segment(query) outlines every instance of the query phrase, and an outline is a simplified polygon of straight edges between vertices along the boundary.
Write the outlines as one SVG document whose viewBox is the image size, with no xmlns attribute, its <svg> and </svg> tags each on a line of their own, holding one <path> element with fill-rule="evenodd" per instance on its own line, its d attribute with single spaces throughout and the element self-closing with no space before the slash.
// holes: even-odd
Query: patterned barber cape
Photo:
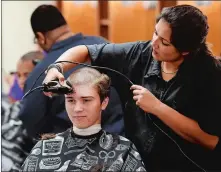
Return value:
<svg viewBox="0 0 221 172">
<path fill-rule="evenodd" d="M 39 141 L 34 147 L 22 166 L 22 171 L 146 171 L 142 161 L 140 155 L 134 145 L 127 139 L 123 137 L 108 133 L 102 130 L 96 134 L 88 136 L 81 136 L 74 134 L 73 129 L 71 128 L 66 131 L 62 133 L 56 135 L 56 137 L 51 139 Z"/>
<path fill-rule="evenodd" d="M 22 105 L 18 102 L 11 104 L 10 103 L 7 97 L 3 94 L 2 97 L 1 121 L 1 171 L 11 171 L 9 172 L 19 171 L 23 162 L 30 152 L 35 143 L 28 135 L 25 128 L 24 129 L 23 124 L 18 115 Z"/>
</svg>

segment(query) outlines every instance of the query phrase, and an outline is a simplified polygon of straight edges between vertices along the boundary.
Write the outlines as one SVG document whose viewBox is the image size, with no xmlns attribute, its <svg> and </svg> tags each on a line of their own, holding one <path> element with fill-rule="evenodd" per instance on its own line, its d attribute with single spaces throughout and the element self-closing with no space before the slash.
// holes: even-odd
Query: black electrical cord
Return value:
<svg viewBox="0 0 221 172">
<path fill-rule="evenodd" d="M 26 97 L 28 95 L 34 91 L 38 89 L 42 89 L 43 91 L 44 86 L 39 86 L 33 89 L 30 89 L 22 98 L 22 99 Z"/>
<path fill-rule="evenodd" d="M 113 69 L 107 67 L 95 66 L 83 63 L 68 61 L 57 61 L 59 62 L 55 62 L 54 64 L 61 63 L 63 62 L 75 64 L 89 67 L 93 68 L 102 69 L 108 70 L 112 72 L 114 72 L 120 75 L 121 76 L 122 76 L 128 80 L 131 85 L 134 85 L 132 81 L 125 75 Z M 46 72 L 48 68 L 46 68 L 37 78 L 30 89 L 22 98 L 22 100 L 32 92 L 35 90 L 37 89 L 35 89 L 33 90 L 34 85 L 35 85 L 38 80 L 42 75 L 42 74 Z M 44 86 L 41 86 L 41 88 L 44 88 Z M 38 86 L 37 88 L 39 89 Z"/>
<path fill-rule="evenodd" d="M 27 93 L 22 97 L 22 100 L 32 92 L 33 92 L 33 88 L 38 80 L 42 75 L 43 73 L 44 75 L 45 71 L 49 68 L 45 68 L 47 69 L 43 70 L 43 72 L 41 73 L 40 74 L 35 81 L 29 90 L 30 91 L 25 92 Z M 39 86 L 43 88 L 45 86 Z M 35 88 L 34 90 L 36 90 Z M 38 88 L 38 87 L 37 86 L 37 88 Z"/>
<path fill-rule="evenodd" d="M 76 62 L 66 61 L 60 61 L 53 63 L 55 64 L 64 62 L 69 63 L 76 64 L 85 66 L 99 69 L 103 69 L 111 71 L 116 73 L 122 76 L 128 80 L 131 85 L 134 85 L 132 81 L 125 75 L 121 73 L 120 72 L 113 69 L 107 67 L 97 66 L 87 64 L 83 63 Z"/>
</svg>

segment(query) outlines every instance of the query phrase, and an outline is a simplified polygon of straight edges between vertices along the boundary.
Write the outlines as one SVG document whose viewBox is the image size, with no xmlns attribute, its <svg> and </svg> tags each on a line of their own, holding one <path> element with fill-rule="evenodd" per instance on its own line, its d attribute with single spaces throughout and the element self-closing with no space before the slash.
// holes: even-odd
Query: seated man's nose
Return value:
<svg viewBox="0 0 221 172">
<path fill-rule="evenodd" d="M 82 111 L 83 110 L 83 106 L 79 103 L 76 103 L 75 108 L 74 106 L 74 111 L 77 112 Z"/>
</svg>

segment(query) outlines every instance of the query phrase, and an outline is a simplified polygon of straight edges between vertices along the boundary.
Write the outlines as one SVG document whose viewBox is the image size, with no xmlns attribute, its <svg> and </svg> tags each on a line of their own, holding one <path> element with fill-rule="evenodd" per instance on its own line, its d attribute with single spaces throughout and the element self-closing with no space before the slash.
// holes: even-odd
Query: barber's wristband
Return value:
<svg viewBox="0 0 221 172">
<path fill-rule="evenodd" d="M 49 65 L 46 71 L 46 75 L 50 69 L 55 68 L 61 73 L 63 74 L 63 71 L 60 65 L 54 64 L 50 64 L 52 65 Z"/>
</svg>

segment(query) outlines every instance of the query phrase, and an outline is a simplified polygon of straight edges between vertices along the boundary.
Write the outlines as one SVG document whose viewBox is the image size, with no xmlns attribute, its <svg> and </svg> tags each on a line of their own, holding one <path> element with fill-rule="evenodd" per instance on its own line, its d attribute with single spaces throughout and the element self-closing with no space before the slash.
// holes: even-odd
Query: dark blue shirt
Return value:
<svg viewBox="0 0 221 172">
<path fill-rule="evenodd" d="M 64 96 L 59 96 L 51 98 L 44 95 L 42 91 L 36 90 L 27 96 L 22 102 L 23 106 L 20 112 L 20 117 L 24 124 L 25 128 L 27 128 L 28 134 L 34 137 L 38 136 L 39 134 L 51 132 L 55 133 L 64 131 L 72 125 L 69 119 L 65 110 Z M 30 89 L 37 78 L 48 66 L 57 60 L 57 58 L 67 50 L 73 47 L 80 45 L 86 45 L 106 43 L 107 41 L 100 37 L 90 36 L 84 36 L 80 33 L 67 39 L 54 44 L 46 56 L 35 68 L 28 78 L 25 84 L 24 91 L 25 93 L 30 90 Z M 119 97 L 115 89 L 112 86 L 111 91 L 109 105 L 102 115 L 102 125 L 103 129 L 107 131 L 112 133 L 123 134 L 124 126 L 122 110 Z M 41 86 L 43 81 L 45 77 L 45 73 L 39 79 L 34 87 Z M 75 70 L 81 66 L 74 68 L 66 73 L 65 74 L 65 79 Z"/>
</svg>

